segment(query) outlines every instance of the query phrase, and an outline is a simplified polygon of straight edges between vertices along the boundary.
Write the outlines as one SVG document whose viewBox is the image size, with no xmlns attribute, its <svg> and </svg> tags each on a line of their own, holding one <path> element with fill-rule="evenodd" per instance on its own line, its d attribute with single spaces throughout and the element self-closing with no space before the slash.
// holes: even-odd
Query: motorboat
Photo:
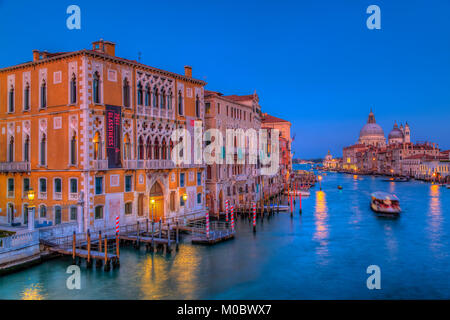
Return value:
<svg viewBox="0 0 450 320">
<path fill-rule="evenodd" d="M 401 211 L 400 205 L 399 204 L 399 200 L 397 196 L 386 192 L 379 191 L 371 194 L 371 202 L 370 206 L 373 211 L 381 215 L 390 216 L 398 216 Z"/>
<path fill-rule="evenodd" d="M 450 189 L 450 184 L 447 184 L 446 187 L 448 189 Z"/>
<path fill-rule="evenodd" d="M 264 208 L 265 210 L 272 209 L 276 211 L 276 210 L 283 211 L 289 211 L 290 209 L 291 208 L 287 205 L 282 205 L 272 204 L 270 205 L 265 205 Z"/>
<path fill-rule="evenodd" d="M 285 192 L 286 195 L 293 196 L 300 196 L 305 197 L 310 196 L 310 191 L 305 189 L 297 190 L 296 191 L 292 190 L 288 191 L 290 192 Z"/>
</svg>

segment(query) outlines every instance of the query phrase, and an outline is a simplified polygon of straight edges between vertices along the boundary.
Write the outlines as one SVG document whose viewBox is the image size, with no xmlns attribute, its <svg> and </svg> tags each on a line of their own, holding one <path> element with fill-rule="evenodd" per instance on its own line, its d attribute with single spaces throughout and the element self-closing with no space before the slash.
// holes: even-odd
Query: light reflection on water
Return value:
<svg viewBox="0 0 450 320">
<path fill-rule="evenodd" d="M 298 211 L 298 201 L 293 217 L 288 213 L 280 213 L 268 220 L 257 219 L 257 232 L 253 234 L 250 222 L 246 219 L 236 221 L 237 239 L 210 247 L 194 246 L 187 241 L 176 254 L 164 256 L 130 248 L 122 248 L 120 269 L 106 273 L 101 270 L 81 268 L 82 278 L 82 290 L 68 290 L 65 285 L 68 276 L 65 272 L 71 259 L 56 259 L 18 273 L 0 277 L 0 298 L 15 299 L 258 299 L 352 299 L 395 298 L 399 299 L 450 298 L 450 242 L 450 228 L 449 219 L 445 219 L 450 203 L 450 190 L 415 181 L 405 183 L 385 182 L 383 178 L 337 174 L 328 173 L 322 181 L 323 192 L 312 188 L 310 197 L 302 198 L 302 215 Z M 376 191 L 394 192 L 399 198 L 403 212 L 398 219 L 380 219 L 369 208 L 370 194 Z M 365 284 L 367 279 L 366 268 L 372 264 L 380 265 L 382 272 L 382 290 L 367 290 Z"/>
<path fill-rule="evenodd" d="M 442 231 L 441 228 L 443 219 L 442 214 L 441 208 L 440 189 L 439 185 L 434 184 L 429 186 L 430 190 L 429 192 L 430 198 L 429 203 L 428 218 L 429 216 L 428 223 L 429 223 L 428 228 L 430 240 L 430 249 L 437 254 L 440 249 L 441 245 L 440 239 Z"/>
<path fill-rule="evenodd" d="M 24 300 L 41 300 L 45 299 L 45 294 L 43 293 L 43 289 L 42 285 L 38 283 L 39 284 L 33 284 L 25 288 L 21 294 L 21 299 Z"/>
</svg>

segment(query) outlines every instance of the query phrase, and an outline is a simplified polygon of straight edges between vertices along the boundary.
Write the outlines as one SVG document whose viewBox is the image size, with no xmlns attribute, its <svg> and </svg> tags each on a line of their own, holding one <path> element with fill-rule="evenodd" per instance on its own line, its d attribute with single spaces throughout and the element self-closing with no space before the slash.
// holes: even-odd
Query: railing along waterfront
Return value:
<svg viewBox="0 0 450 320">
<path fill-rule="evenodd" d="M 0 238 L 0 253 L 17 249 L 37 244 L 39 243 L 39 231 L 33 231 L 29 232 L 26 232 L 13 235 L 8 237 Z"/>
<path fill-rule="evenodd" d="M 38 229 L 40 239 L 47 239 L 61 236 L 65 236 L 69 234 L 71 234 L 75 231 L 76 232 L 78 227 L 78 223 L 74 222 L 75 223 L 65 223 L 58 225 L 54 226 L 42 227 Z"/>
</svg>

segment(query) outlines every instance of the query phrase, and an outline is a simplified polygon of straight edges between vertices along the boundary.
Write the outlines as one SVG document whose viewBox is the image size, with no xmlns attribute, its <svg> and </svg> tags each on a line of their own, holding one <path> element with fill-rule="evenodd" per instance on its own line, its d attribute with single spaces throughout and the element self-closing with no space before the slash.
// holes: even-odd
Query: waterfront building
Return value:
<svg viewBox="0 0 450 320">
<path fill-rule="evenodd" d="M 289 176 L 292 171 L 292 153 L 291 149 L 292 141 L 290 130 L 292 125 L 289 121 L 270 115 L 267 113 L 263 113 L 261 120 L 261 128 L 266 129 L 268 132 L 269 142 L 272 133 L 270 132 L 276 128 L 279 132 L 279 164 L 280 168 L 276 174 L 271 176 L 262 176 L 262 185 L 264 197 L 269 197 L 281 191 L 289 180 Z"/>
<path fill-rule="evenodd" d="M 114 43 L 101 40 L 93 43 L 92 50 L 52 53 L 33 50 L 33 61 L 0 69 L 0 188 L 2 192 L 0 199 L 0 223 L 13 224 L 27 224 L 27 192 L 31 187 L 36 191 L 35 212 L 36 225 L 57 225 L 63 223 L 78 223 L 79 228 L 101 228 L 113 225 L 118 214 L 122 224 L 151 218 L 162 219 L 180 214 L 192 214 L 205 212 L 205 165 L 176 165 L 170 160 L 173 144 L 170 140 L 171 132 L 178 127 L 192 130 L 195 120 L 203 121 L 204 115 L 204 81 L 192 78 L 192 67 L 186 67 L 183 75 L 169 72 L 116 56 Z M 156 200 L 151 206 L 150 199 Z"/>
<path fill-rule="evenodd" d="M 330 170 L 336 170 L 341 168 L 342 164 L 342 159 L 337 158 L 333 158 L 333 157 L 328 149 L 328 152 L 324 159 L 323 163 L 323 167 Z"/>
<path fill-rule="evenodd" d="M 395 121 L 393 128 L 388 135 L 388 143 L 386 144 L 383 129 L 375 121 L 375 117 L 372 111 L 371 111 L 367 122 L 360 131 L 360 135 L 357 144 L 343 148 L 343 169 L 349 171 L 367 173 L 376 173 L 394 175 L 411 175 L 418 172 L 422 157 L 426 156 L 436 159 L 440 156 L 440 150 L 437 144 L 426 142 L 411 143 L 411 130 L 407 121 L 404 127 L 401 123 L 400 128 Z"/>
<path fill-rule="evenodd" d="M 206 185 L 207 191 L 206 200 L 210 214 L 218 215 L 221 212 L 225 212 L 225 201 L 228 200 L 230 204 L 238 207 L 259 199 L 260 168 L 259 159 L 256 164 L 250 164 L 249 157 L 249 150 L 248 137 L 246 137 L 244 146 L 238 145 L 239 137 L 233 137 L 233 149 L 229 151 L 226 147 L 226 129 L 242 129 L 244 134 L 249 129 L 253 129 L 258 133 L 261 126 L 261 109 L 259 103 L 259 98 L 257 94 L 240 96 L 236 95 L 232 95 L 226 96 L 219 92 L 205 91 L 205 130 L 212 129 L 218 129 L 222 135 L 224 148 L 221 157 L 223 163 L 215 163 L 207 165 Z M 226 156 L 231 156 L 234 164 L 226 164 Z"/>
</svg>

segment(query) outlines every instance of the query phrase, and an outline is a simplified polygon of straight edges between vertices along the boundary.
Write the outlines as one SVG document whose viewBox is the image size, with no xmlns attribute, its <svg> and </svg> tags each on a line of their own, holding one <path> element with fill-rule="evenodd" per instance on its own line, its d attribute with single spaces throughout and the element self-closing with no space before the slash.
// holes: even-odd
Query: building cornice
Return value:
<svg viewBox="0 0 450 320">
<path fill-rule="evenodd" d="M 205 86 L 206 82 L 201 80 L 187 77 L 180 74 L 175 73 L 167 71 L 146 65 L 142 64 L 138 62 L 98 52 L 91 50 L 85 49 L 61 54 L 59 54 L 53 57 L 49 57 L 41 60 L 35 61 L 31 61 L 16 65 L 0 69 L 0 73 L 31 67 L 35 67 L 44 64 L 72 57 L 79 56 L 87 56 L 95 58 L 99 58 L 120 64 L 126 65 L 138 68 L 169 77 L 172 77 L 178 80 L 186 81 L 195 84 Z"/>
</svg>

